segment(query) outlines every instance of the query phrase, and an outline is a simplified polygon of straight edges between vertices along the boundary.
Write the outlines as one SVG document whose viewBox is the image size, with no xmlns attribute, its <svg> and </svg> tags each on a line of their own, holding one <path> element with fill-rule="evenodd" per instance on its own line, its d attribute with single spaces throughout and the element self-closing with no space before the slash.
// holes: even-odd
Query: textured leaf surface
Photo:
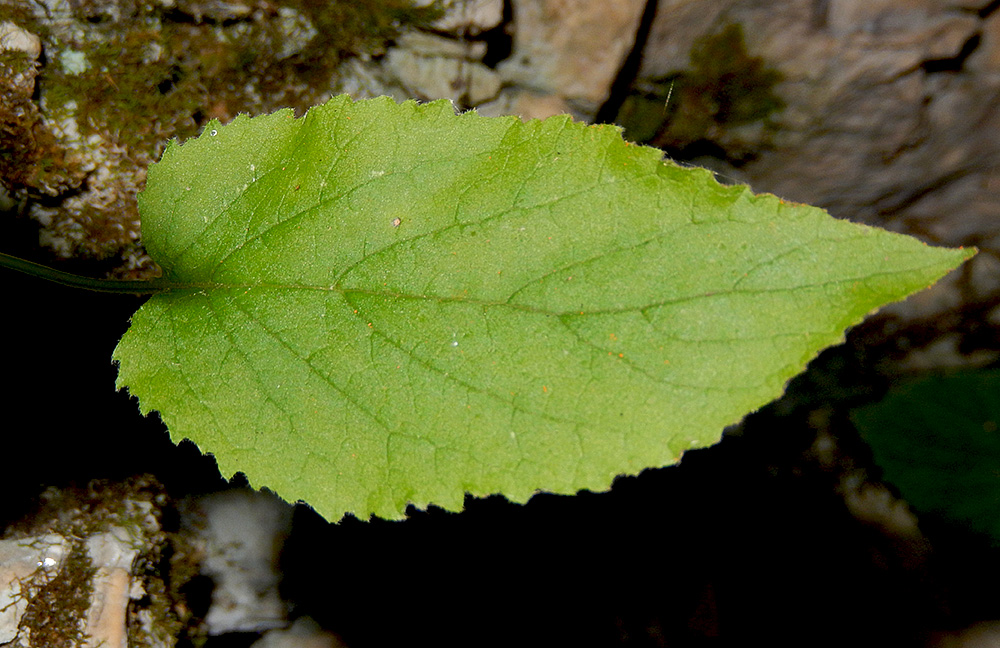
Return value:
<svg viewBox="0 0 1000 648">
<path fill-rule="evenodd" d="M 883 400 L 853 413 L 852 418 L 864 438 L 872 447 L 874 458 L 884 471 L 886 479 L 899 488 L 902 494 L 918 511 L 934 513 L 989 535 L 995 545 L 1000 546 L 1000 388 L 1000 370 L 982 370 L 927 378 L 896 388 Z"/>
<path fill-rule="evenodd" d="M 931 284 L 970 252 L 931 248 L 906 237 L 834 220 L 821 210 L 717 184 L 708 172 L 663 162 L 659 151 L 623 143 L 617 128 L 574 124 L 567 116 L 532 122 L 454 113 L 450 104 L 336 99 L 296 120 L 289 111 L 209 126 L 199 138 L 168 148 L 140 198 L 144 243 L 178 288 L 155 296 L 140 309 L 118 348 L 119 384 L 138 396 L 143 411 L 158 409 L 175 439 L 188 438 L 215 455 L 225 475 L 242 470 L 255 485 L 270 487 L 289 499 L 304 499 L 332 520 L 347 512 L 399 518 L 408 502 L 460 508 L 466 491 L 525 500 L 539 489 L 564 493 L 608 487 L 614 476 L 675 462 L 685 450 L 717 442 L 723 427 L 781 394 L 786 381 L 872 309 Z"/>
</svg>

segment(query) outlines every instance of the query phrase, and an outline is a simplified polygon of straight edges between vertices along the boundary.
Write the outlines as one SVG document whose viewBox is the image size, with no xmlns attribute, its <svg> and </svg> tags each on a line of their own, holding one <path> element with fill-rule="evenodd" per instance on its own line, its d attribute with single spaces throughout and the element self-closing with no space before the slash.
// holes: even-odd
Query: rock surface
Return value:
<svg viewBox="0 0 1000 648">
<path fill-rule="evenodd" d="M 536 95 L 556 95 L 563 101 L 567 112 L 579 118 L 592 119 L 609 96 L 610 89 L 634 43 L 646 0 L 623 0 L 616 2 L 595 2 L 591 0 L 524 0 L 514 3 L 514 41 L 512 55 L 498 67 L 505 82 Z"/>
<path fill-rule="evenodd" d="M 479 62 L 485 52 L 485 47 L 475 43 L 463 43 L 459 40 L 417 32 L 402 36 L 387 54 L 380 68 L 391 77 L 394 84 L 400 86 L 400 96 L 417 97 L 428 99 L 451 98 L 463 101 L 471 105 L 478 105 L 494 98 L 500 91 L 502 80 L 498 73 Z"/>
<path fill-rule="evenodd" d="M 209 636 L 236 632 L 257 632 L 287 626 L 287 605 L 278 593 L 280 574 L 277 569 L 277 561 L 283 538 L 288 533 L 291 521 L 291 506 L 276 497 L 248 490 L 235 490 L 208 496 L 197 502 L 187 523 L 194 535 L 193 544 L 198 547 L 197 553 L 204 556 L 200 571 L 213 580 L 212 599 L 205 621 Z"/>
<path fill-rule="evenodd" d="M 146 570 L 157 561 L 165 536 L 160 529 L 158 511 L 154 503 L 158 498 L 157 486 L 149 479 L 140 479 L 116 485 L 94 483 L 86 490 L 50 489 L 42 495 L 42 506 L 32 515 L 4 531 L 0 547 L 0 645 L 21 648 L 73 645 L 114 648 L 170 646 L 181 624 L 161 598 L 158 605 L 146 596 L 163 591 L 163 580 Z"/>
<path fill-rule="evenodd" d="M 289 606 L 279 593 L 278 555 L 290 527 L 292 507 L 278 498 L 245 489 L 235 489 L 186 500 L 178 508 L 149 476 L 120 482 L 96 481 L 84 489 L 49 489 L 42 497 L 43 504 L 37 511 L 3 531 L 0 541 L 0 646 L 15 648 L 47 648 L 55 642 L 78 638 L 81 646 L 113 648 L 156 648 L 173 646 L 182 636 L 193 641 L 231 633 L 262 633 L 262 646 L 343 646 L 336 638 L 303 619 L 290 626 L 287 616 Z M 194 617 L 186 592 L 197 591 L 198 578 L 210 579 L 210 604 L 203 618 Z M 161 530 L 161 518 L 181 518 L 180 528 L 170 532 Z"/>
<path fill-rule="evenodd" d="M 57 574 L 69 552 L 70 544 L 67 539 L 57 534 L 45 534 L 12 539 L 0 540 L 0 645 L 8 645 L 18 637 L 20 624 L 29 604 L 32 590 L 43 586 Z"/>
<path fill-rule="evenodd" d="M 500 25 L 503 19 L 504 7 L 504 0 L 445 0 L 439 4 L 444 8 L 444 15 L 432 24 L 434 30 L 475 37 Z"/>
</svg>

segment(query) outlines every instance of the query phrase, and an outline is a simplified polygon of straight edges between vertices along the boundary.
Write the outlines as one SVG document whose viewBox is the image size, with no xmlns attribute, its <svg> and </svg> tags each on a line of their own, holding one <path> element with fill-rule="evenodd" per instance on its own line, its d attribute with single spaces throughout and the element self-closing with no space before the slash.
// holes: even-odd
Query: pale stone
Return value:
<svg viewBox="0 0 1000 648">
<path fill-rule="evenodd" d="M 9 114 L 22 115 L 36 110 L 31 98 L 35 91 L 35 81 L 38 71 L 38 59 L 42 50 L 40 39 L 35 35 L 21 28 L 13 22 L 1 22 L 0 27 L 0 51 L 19 52 L 27 56 L 30 60 L 0 67 L 0 91 L 6 103 L 5 109 Z"/>
<path fill-rule="evenodd" d="M 971 298 L 985 301 L 992 298 L 997 279 L 1000 275 L 1000 259 L 991 254 L 979 254 L 968 262 L 969 266 L 968 270 Z"/>
<path fill-rule="evenodd" d="M 557 95 L 572 105 L 580 116 L 593 116 L 608 97 L 609 89 L 634 44 L 636 32 L 646 0 L 621 0 L 613 3 L 600 0 L 522 0 L 514 3 L 514 43 L 512 56 L 499 67 L 503 81 L 519 85 L 536 93 Z"/>
<path fill-rule="evenodd" d="M 40 495 L 40 508 L 15 526 L 25 537 L 0 541 L 0 557 L 9 547 L 26 547 L 34 553 L 21 561 L 19 604 L 0 611 L 0 645 L 7 646 L 11 627 L 16 634 L 10 648 L 46 648 L 31 633 L 39 623 L 50 623 L 48 631 L 66 633 L 68 640 L 78 633 L 87 638 L 79 644 L 85 648 L 125 648 L 130 645 L 148 648 L 170 648 L 169 635 L 176 632 L 180 623 L 167 612 L 173 604 L 162 597 L 166 575 L 154 574 L 147 569 L 133 574 L 136 561 L 147 567 L 158 562 L 161 544 L 167 541 L 158 524 L 158 509 L 166 500 L 144 489 L 158 489 L 158 484 L 143 477 L 124 483 L 93 482 L 87 490 L 50 488 Z M 42 604 L 41 609 L 56 608 L 58 615 L 24 619 L 22 611 L 29 598 Z M 88 589 L 92 592 L 88 600 L 71 596 L 70 592 L 82 593 Z M 19 618 L 14 620 L 2 616 L 15 610 Z M 146 596 L 146 584 L 152 585 L 151 596 Z M 0 586 L 0 598 L 10 591 Z M 135 615 L 131 624 L 128 616 L 130 611 Z"/>
<path fill-rule="evenodd" d="M 928 0 L 829 0 L 826 15 L 826 25 L 830 30 L 839 35 L 861 32 L 877 35 L 891 34 L 923 22 L 932 10 L 932 3 Z"/>
<path fill-rule="evenodd" d="M 407 52 L 417 55 L 430 57 L 435 56 L 471 60 L 481 59 L 485 52 L 485 43 L 470 41 L 465 41 L 454 38 L 447 38 L 424 32 L 416 31 L 409 31 L 396 39 L 396 46 L 388 53 L 399 52 Z"/>
<path fill-rule="evenodd" d="M 884 484 L 867 482 L 867 480 L 847 478 L 841 487 L 848 509 L 855 518 L 866 524 L 891 531 L 891 536 L 899 541 L 915 541 L 928 546 L 919 529 L 917 519 L 905 501 L 892 494 Z"/>
<path fill-rule="evenodd" d="M 0 50 L 15 51 L 23 52 L 33 59 L 37 59 L 41 53 L 41 41 L 37 36 L 23 29 L 14 23 L 7 21 L 0 23 Z"/>
<path fill-rule="evenodd" d="M 127 648 L 127 609 L 133 593 L 131 568 L 139 549 L 126 530 L 118 527 L 113 527 L 109 531 L 93 535 L 85 543 L 92 566 L 96 570 L 92 579 L 93 592 L 86 622 L 86 633 L 89 637 L 86 646 L 90 648 Z"/>
<path fill-rule="evenodd" d="M 341 62 L 333 76 L 331 87 L 332 92 L 338 94 L 346 94 L 355 99 L 371 98 L 381 96 L 391 96 L 400 100 L 404 91 L 385 79 L 389 75 L 384 73 L 384 68 L 380 65 L 371 60 L 360 57 L 353 57 Z"/>
<path fill-rule="evenodd" d="M 970 353 L 965 353 L 961 350 L 962 336 L 956 332 L 948 332 L 939 336 L 932 342 L 922 347 L 909 350 L 906 356 L 894 363 L 893 369 L 900 374 L 922 374 L 951 369 L 967 369 L 977 367 L 985 367 L 996 362 L 1000 353 L 994 350 L 980 349 Z"/>
<path fill-rule="evenodd" d="M 551 94 L 537 94 L 527 90 L 512 88 L 502 92 L 496 100 L 477 107 L 477 112 L 483 115 L 492 117 L 504 115 L 515 115 L 526 121 L 532 119 L 543 119 L 555 115 L 571 113 L 571 109 L 564 99 L 557 95 Z"/>
<path fill-rule="evenodd" d="M 172 0 L 163 3 L 169 7 L 175 6 L 181 12 L 191 16 L 199 23 L 206 18 L 217 23 L 227 21 L 243 19 L 249 17 L 253 10 L 253 6 L 245 3 L 220 0 Z"/>
<path fill-rule="evenodd" d="M 278 589 L 280 577 L 277 567 L 277 560 L 280 547 L 290 528 L 291 506 L 275 497 L 254 491 L 234 490 L 202 498 L 198 504 L 199 518 L 189 521 L 189 527 L 199 531 L 206 555 L 200 571 L 215 582 L 210 607 L 205 619 L 209 634 L 214 636 L 231 632 L 246 632 L 261 631 L 284 626 L 286 622 L 287 606 L 280 596 Z"/>
<path fill-rule="evenodd" d="M 89 64 L 85 52 L 69 49 L 65 49 L 60 52 L 59 59 L 62 69 L 66 74 L 75 75 L 81 74 L 89 69 Z"/>
<path fill-rule="evenodd" d="M 289 7 L 279 7 L 277 19 L 280 31 L 284 36 L 280 41 L 280 49 L 275 56 L 277 60 L 287 59 L 305 50 L 311 40 L 318 32 L 314 25 L 304 14 L 300 13 Z"/>
<path fill-rule="evenodd" d="M 437 56 L 420 56 L 406 50 L 394 49 L 387 54 L 385 68 L 403 87 L 410 98 L 434 99 L 447 98 L 457 101 L 462 98 L 467 105 L 474 106 L 489 100 L 496 96 L 501 86 L 500 79 L 496 72 L 479 63 L 462 59 Z"/>
<path fill-rule="evenodd" d="M 69 552 L 71 543 L 65 538 L 55 533 L 0 541 L 0 644 L 6 644 L 15 640 L 19 632 L 19 623 L 26 610 L 29 603 L 30 588 L 41 586 L 57 574 Z"/>
<path fill-rule="evenodd" d="M 690 53 L 696 39 L 709 33 L 721 22 L 720 17 L 732 2 L 725 2 L 698 0 L 661 0 L 649 32 L 639 73 L 640 78 L 663 78 L 686 68 L 689 64 Z"/>
<path fill-rule="evenodd" d="M 251 648 L 346 648 L 346 644 L 335 635 L 324 631 L 311 619 L 307 617 L 300 617 L 288 629 L 277 629 L 266 632 L 261 639 L 252 644 Z"/>
<path fill-rule="evenodd" d="M 402 100 L 417 98 L 427 100 L 447 98 L 458 104 L 471 107 L 493 99 L 500 92 L 501 80 L 496 71 L 478 62 L 486 52 L 486 43 L 466 41 L 415 31 L 401 35 L 378 66 L 371 62 L 356 61 L 345 65 L 345 72 L 349 69 L 349 73 L 341 76 L 340 89 L 356 97 L 388 94 Z"/>
<path fill-rule="evenodd" d="M 498 26 L 502 22 L 503 12 L 503 0 L 445 0 L 442 4 L 445 10 L 445 15 L 434 23 L 434 28 L 440 31 L 474 36 Z"/>
<path fill-rule="evenodd" d="M 1000 75 L 1000 12 L 994 12 L 983 24 L 980 43 L 977 49 L 969 58 L 968 65 L 971 70 L 988 75 Z"/>
<path fill-rule="evenodd" d="M 470 106 L 477 106 L 497 96 L 501 89 L 502 85 L 499 75 L 493 70 L 483 65 L 474 62 L 462 67 L 461 71 L 464 75 L 463 83 L 466 97 Z"/>
<path fill-rule="evenodd" d="M 948 6 L 951 7 L 958 8 L 966 10 L 979 11 L 990 5 L 993 0 L 948 0 Z"/>
<path fill-rule="evenodd" d="M 942 16 L 928 22 L 917 35 L 924 59 L 945 59 L 957 56 L 966 42 L 976 34 L 981 28 L 981 21 L 973 16 L 965 15 L 961 16 Z"/>
</svg>

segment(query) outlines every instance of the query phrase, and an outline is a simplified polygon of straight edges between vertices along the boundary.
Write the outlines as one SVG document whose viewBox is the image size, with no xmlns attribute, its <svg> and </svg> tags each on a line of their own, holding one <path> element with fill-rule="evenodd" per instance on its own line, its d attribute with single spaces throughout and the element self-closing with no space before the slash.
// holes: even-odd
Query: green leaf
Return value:
<svg viewBox="0 0 1000 648">
<path fill-rule="evenodd" d="M 988 535 L 996 546 L 1000 544 L 1000 370 L 981 370 L 925 378 L 895 388 L 882 401 L 852 412 L 852 419 L 863 437 L 871 446 L 876 463 L 883 469 L 885 476 L 918 511 L 936 514 Z"/>
<path fill-rule="evenodd" d="M 906 237 L 834 220 L 820 210 L 716 183 L 709 172 L 664 162 L 658 150 L 627 144 L 613 126 L 584 126 L 562 116 L 533 122 L 455 113 L 447 101 L 423 104 L 338 97 L 297 119 L 288 111 L 209 126 L 199 138 L 171 147 L 151 169 L 140 201 L 145 245 L 175 289 L 155 296 L 136 314 L 114 357 L 120 364 L 119 384 L 138 396 L 143 411 L 159 410 L 174 439 L 189 438 L 216 457 L 225 475 L 236 471 L 290 499 L 303 499 L 332 520 L 347 512 L 400 518 L 408 503 L 460 509 L 464 493 L 500 493 L 522 502 L 539 489 L 562 493 L 607 488 L 614 476 L 675 462 L 685 450 L 715 443 L 723 427 L 781 394 L 786 381 L 868 312 L 934 282 L 972 252 L 931 248 Z"/>
</svg>

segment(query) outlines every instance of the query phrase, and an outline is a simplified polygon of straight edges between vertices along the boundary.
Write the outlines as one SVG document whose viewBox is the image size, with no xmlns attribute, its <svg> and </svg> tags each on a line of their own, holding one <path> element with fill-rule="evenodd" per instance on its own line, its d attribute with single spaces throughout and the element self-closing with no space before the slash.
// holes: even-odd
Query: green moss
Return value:
<svg viewBox="0 0 1000 648">
<path fill-rule="evenodd" d="M 781 100 L 772 93 L 773 88 L 781 79 L 780 72 L 766 67 L 761 58 L 749 56 L 746 50 L 742 28 L 738 25 L 729 25 L 719 34 L 708 36 L 697 41 L 691 53 L 692 73 L 685 83 L 682 92 L 693 100 L 697 100 L 715 123 L 733 125 L 744 124 L 762 119 L 783 106 Z"/>
<path fill-rule="evenodd" d="M 171 136 L 186 137 L 196 133 L 198 125 L 192 117 L 203 102 L 202 92 L 184 88 L 177 92 L 165 91 L 175 73 L 170 61 L 150 59 L 150 48 L 162 47 L 160 31 L 138 30 L 120 33 L 87 49 L 88 69 L 80 74 L 69 74 L 57 65 L 46 65 L 39 78 L 50 111 L 71 102 L 76 102 L 75 114 L 83 137 L 97 133 L 135 150 L 152 150 L 160 141 Z"/>
<path fill-rule="evenodd" d="M 36 22 L 33 9 L 30 2 L 24 2 L 24 0 L 0 0 L 0 15 L 3 21 L 9 21 L 23 27 L 32 23 Z M 34 29 L 28 29 L 33 33 L 38 34 Z"/>
<path fill-rule="evenodd" d="M 6 68 L 7 73 L 18 74 L 22 74 L 30 71 L 35 65 L 35 58 L 23 51 L 4 49 L 0 49 L 0 66 Z"/>
<path fill-rule="evenodd" d="M 29 602 L 19 624 L 19 636 L 29 640 L 30 645 L 54 648 L 75 648 L 84 645 L 88 637 L 84 632 L 88 608 L 93 591 L 92 582 L 96 570 L 92 565 L 83 541 L 76 540 L 57 575 L 47 581 L 39 575 L 40 584 L 31 582 L 25 595 Z"/>
<path fill-rule="evenodd" d="M 404 26 L 425 27 L 444 14 L 439 0 L 425 7 L 414 7 L 412 0 L 364 0 L 329 2 L 322 0 L 289 0 L 288 4 L 309 17 L 319 31 L 308 53 L 300 58 L 300 62 L 323 60 L 331 56 L 339 59 L 362 52 L 383 47 L 386 42 L 396 37 Z"/>
<path fill-rule="evenodd" d="M 773 90 L 782 78 L 780 71 L 767 67 L 762 58 L 748 55 L 741 25 L 730 24 L 717 33 L 704 36 L 695 42 L 690 53 L 690 67 L 664 79 L 659 79 L 643 92 L 634 92 L 626 99 L 617 121 L 624 126 L 628 139 L 653 145 L 681 155 L 687 149 L 700 144 L 702 148 L 715 148 L 723 152 L 723 156 L 734 162 L 744 161 L 752 152 L 749 148 L 766 145 L 766 139 L 746 143 L 735 132 L 737 128 L 760 122 L 767 126 L 769 118 L 785 105 Z"/>
<path fill-rule="evenodd" d="M 46 65 L 39 78 L 48 106 L 59 106 L 75 100 L 81 133 L 109 135 L 130 149 L 151 150 L 168 138 L 192 136 L 209 117 L 229 118 L 240 112 L 267 112 L 286 105 L 302 110 L 320 101 L 335 69 L 346 57 L 384 47 L 405 25 L 425 25 L 442 15 L 439 3 L 416 9 L 410 0 L 339 1 L 287 0 L 281 4 L 307 17 L 318 31 L 302 52 L 280 61 L 273 55 L 286 38 L 277 19 L 244 21 L 235 25 L 215 25 L 146 18 L 118 27 L 110 25 L 104 39 L 84 47 L 90 68 L 79 74 L 69 74 L 57 65 Z"/>
<path fill-rule="evenodd" d="M 130 603 L 128 633 L 134 645 L 171 645 L 183 636 L 195 639 L 200 636 L 198 628 L 187 629 L 191 616 L 178 585 L 179 575 L 165 571 L 164 566 L 171 557 L 164 553 L 168 543 L 168 536 L 153 519 L 168 502 L 161 486 L 152 477 L 140 476 L 121 482 L 97 480 L 82 488 L 49 489 L 40 496 L 40 508 L 32 515 L 8 527 L 10 537 L 33 537 L 49 533 L 72 539 L 73 543 L 58 574 L 48 581 L 42 568 L 23 582 L 21 595 L 29 604 L 20 624 L 21 639 L 30 639 L 30 645 L 60 648 L 83 645 L 86 616 L 92 594 L 96 569 L 91 562 L 85 544 L 89 537 L 115 529 L 126 530 L 139 553 L 132 567 L 131 576 L 141 584 L 147 595 Z M 171 562 L 178 561 L 175 549 Z M 181 579 L 191 578 L 186 574 L 180 574 Z"/>
<path fill-rule="evenodd" d="M 336 70 L 345 59 L 364 53 L 378 53 L 405 28 L 426 26 L 444 14 L 439 0 L 425 7 L 414 7 L 412 0 L 343 0 L 332 2 L 325 0 L 286 0 L 281 4 L 307 18 L 316 30 L 316 34 L 302 51 L 279 61 L 273 56 L 287 36 L 280 31 L 280 23 L 274 20 L 248 24 L 247 32 L 223 51 L 217 53 L 218 60 L 225 61 L 204 82 L 209 89 L 209 96 L 227 98 L 233 94 L 232 87 L 242 89 L 251 78 L 255 87 L 255 94 L 272 98 L 271 105 L 261 107 L 260 112 L 269 111 L 281 106 L 290 106 L 301 112 L 325 99 L 324 95 Z M 238 104 L 246 100 L 237 93 L 232 102 Z"/>
<path fill-rule="evenodd" d="M 337 70 L 345 58 L 362 53 L 377 54 L 406 27 L 426 25 L 443 14 L 439 2 L 418 9 L 411 0 L 284 0 L 254 5 L 253 14 L 233 21 L 196 15 L 197 1 L 170 10 L 128 2 L 120 4 L 115 18 L 105 12 L 106 3 L 72 3 L 72 16 L 47 19 L 42 11 L 24 11 L 24 2 L 0 0 L 0 16 L 9 6 L 20 7 L 18 24 L 42 39 L 46 58 L 36 78 L 41 111 L 28 92 L 16 102 L 0 96 L 0 181 L 26 195 L 67 196 L 56 215 L 48 214 L 40 238 L 61 256 L 100 260 L 118 258 L 133 268 L 139 230 L 135 196 L 144 181 L 144 169 L 159 156 L 169 139 L 194 137 L 211 117 L 227 122 L 240 113 L 262 114 L 288 106 L 300 113 L 329 98 Z M 290 12 L 310 23 L 316 33 L 306 42 L 288 37 Z M 86 57 L 86 64 L 68 72 L 61 63 L 78 53 Z M 81 138 L 69 142 L 60 129 L 63 123 L 75 124 Z M 302 50 L 277 58 L 288 42 L 298 43 Z M 93 172 L 95 166 L 115 167 L 112 173 Z M 13 60 L 3 69 L 13 70 L 24 61 Z M 183 15 L 183 6 L 191 6 L 192 15 Z"/>
</svg>

